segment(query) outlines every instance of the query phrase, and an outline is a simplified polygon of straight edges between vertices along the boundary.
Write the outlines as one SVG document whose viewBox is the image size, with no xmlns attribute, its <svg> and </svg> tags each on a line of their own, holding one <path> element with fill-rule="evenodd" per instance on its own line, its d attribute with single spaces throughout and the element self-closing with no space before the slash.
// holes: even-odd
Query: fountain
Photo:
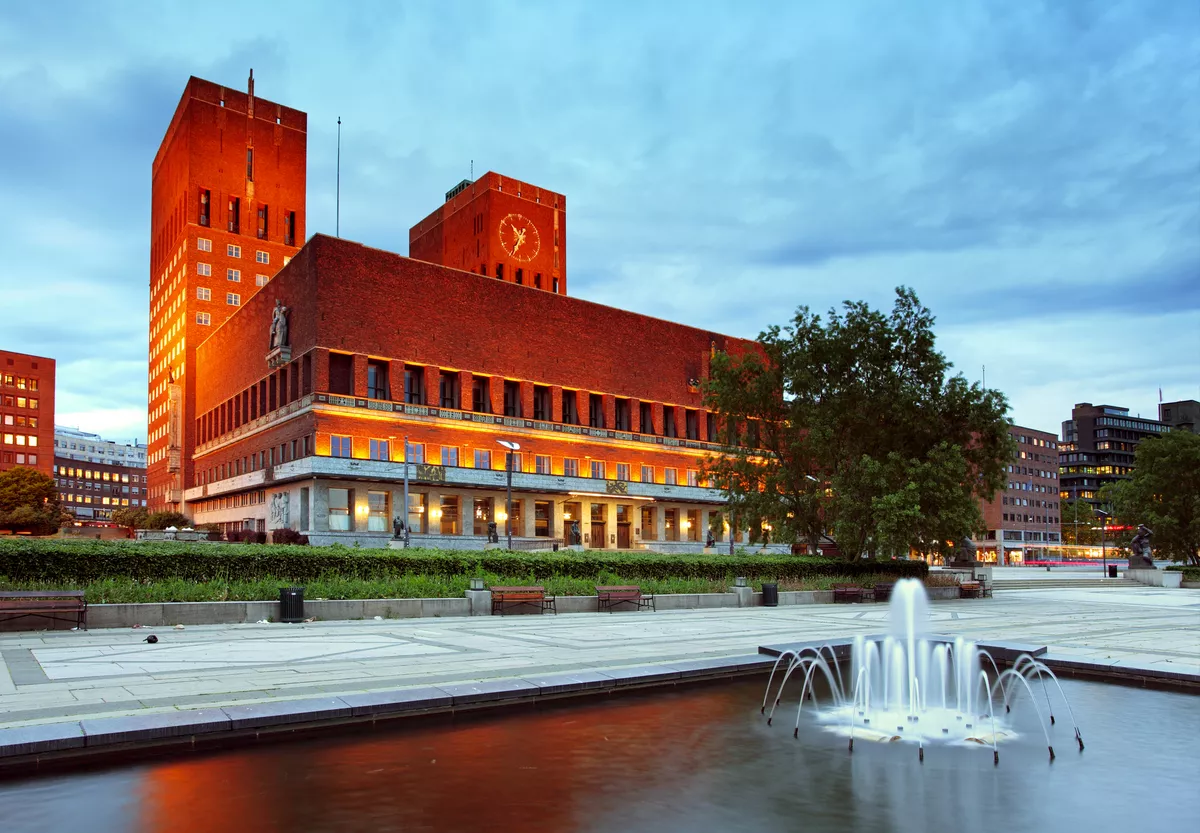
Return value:
<svg viewBox="0 0 1200 833">
<path fill-rule="evenodd" d="M 1051 669 L 1030 654 L 1022 654 L 1003 672 L 990 654 L 962 637 L 951 640 L 928 633 L 928 598 L 921 582 L 906 578 L 895 585 L 889 605 L 890 634 L 880 638 L 856 637 L 850 647 L 849 662 L 843 665 L 833 644 L 785 651 L 776 660 L 764 696 L 761 712 L 766 713 L 775 677 L 783 665 L 783 675 L 770 706 L 769 726 L 781 702 L 785 686 L 793 677 L 802 681 L 793 737 L 798 737 L 806 700 L 821 727 L 847 737 L 851 754 L 856 741 L 916 743 L 921 762 L 928 744 L 942 743 L 990 746 L 995 764 L 999 763 L 999 744 L 1019 737 L 1006 720 L 1014 705 L 1029 705 L 1035 713 L 1052 762 L 1055 756 L 1050 729 L 1056 723 L 1047 678 L 1067 708 L 1080 752 L 1085 746 L 1069 703 Z M 822 679 L 827 682 L 834 702 L 824 710 L 817 705 L 815 687 Z M 1045 713 L 1033 688 L 1041 684 Z"/>
</svg>

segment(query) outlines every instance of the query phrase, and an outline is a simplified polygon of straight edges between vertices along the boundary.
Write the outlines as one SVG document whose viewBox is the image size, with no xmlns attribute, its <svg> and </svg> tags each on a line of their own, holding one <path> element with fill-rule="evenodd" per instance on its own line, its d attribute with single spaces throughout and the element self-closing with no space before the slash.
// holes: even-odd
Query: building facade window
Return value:
<svg viewBox="0 0 1200 833">
<path fill-rule="evenodd" d="M 205 263 L 196 263 L 196 269 L 198 276 L 211 276 L 211 264 Z"/>
<path fill-rule="evenodd" d="M 596 428 L 605 428 L 603 397 L 599 394 L 591 393 L 589 396 L 589 426 Z"/>
<path fill-rule="evenodd" d="M 455 373 L 441 372 L 439 380 L 439 402 L 441 408 L 452 409 L 460 409 L 459 375 Z"/>
<path fill-rule="evenodd" d="M 594 479 L 605 479 L 605 463 L 602 461 L 592 460 L 590 466 L 590 476 Z"/>
<path fill-rule="evenodd" d="M 647 465 L 641 465 L 641 482 L 648 483 L 654 483 L 654 467 Z"/>
<path fill-rule="evenodd" d="M 441 446 L 441 465 L 456 467 L 458 466 L 458 447 L 453 447 Z"/>
<path fill-rule="evenodd" d="M 256 286 L 261 287 L 266 285 L 269 281 L 269 276 L 264 274 L 256 274 Z"/>
<path fill-rule="evenodd" d="M 211 290 L 206 287 L 197 287 L 196 296 L 198 300 L 207 301 L 211 300 Z"/>
<path fill-rule="evenodd" d="M 490 387 L 488 377 L 473 377 L 472 394 L 472 410 L 478 413 L 491 413 L 490 398 Z"/>
<path fill-rule="evenodd" d="M 580 424 L 578 408 L 578 392 L 573 390 L 562 390 L 562 423 L 576 425 Z"/>
<path fill-rule="evenodd" d="M 352 437 L 345 435 L 331 435 L 330 456 L 337 457 L 348 458 L 352 456 Z"/>
<path fill-rule="evenodd" d="M 370 439 L 369 444 L 369 459 L 381 461 L 390 461 L 389 446 L 389 441 L 378 439 Z"/>
<path fill-rule="evenodd" d="M 545 386 L 535 386 L 533 408 L 534 408 L 533 419 L 538 420 L 547 421 L 551 419 L 551 393 L 549 388 Z"/>
<path fill-rule="evenodd" d="M 196 324 L 203 326 L 209 326 L 211 323 L 211 315 L 207 312 L 198 312 L 196 315 Z"/>
<path fill-rule="evenodd" d="M 227 280 L 234 282 L 240 282 L 240 270 L 231 268 L 227 269 Z"/>
<path fill-rule="evenodd" d="M 535 473 L 543 475 L 548 475 L 552 473 L 551 462 L 551 457 L 548 455 L 535 455 Z"/>
<path fill-rule="evenodd" d="M 563 463 L 563 474 L 567 477 L 578 477 L 578 459 L 572 458 L 564 458 Z"/>
<path fill-rule="evenodd" d="M 503 393 L 504 401 L 504 415 L 511 417 L 522 417 L 522 407 L 520 392 L 520 383 L 509 380 L 505 380 Z"/>
<path fill-rule="evenodd" d="M 388 503 L 390 495 L 385 491 L 368 491 L 368 527 L 368 531 L 382 532 L 390 528 Z"/>
<path fill-rule="evenodd" d="M 350 531 L 350 489 L 330 488 L 328 492 L 328 513 L 329 530 L 334 531 Z"/>
<path fill-rule="evenodd" d="M 227 244 L 227 256 L 235 258 L 241 258 L 241 247 L 237 245 L 231 244 Z"/>
<path fill-rule="evenodd" d="M 227 293 L 226 300 L 227 305 L 235 306 L 239 306 L 241 302 L 241 298 L 240 294 L 236 293 Z"/>
<path fill-rule="evenodd" d="M 413 464 L 420 465 L 425 463 L 424 455 L 425 446 L 421 443 L 406 443 L 407 455 L 407 462 Z"/>
<path fill-rule="evenodd" d="M 677 485 L 677 470 L 674 468 L 664 468 L 664 483 L 667 485 Z"/>
<path fill-rule="evenodd" d="M 619 463 L 616 466 L 616 479 L 620 481 L 630 481 L 630 468 L 629 464 Z"/>
<path fill-rule="evenodd" d="M 490 450 L 474 449 L 474 467 L 477 469 L 491 469 L 491 454 Z"/>
<path fill-rule="evenodd" d="M 369 359 L 367 367 L 367 398 L 386 400 L 390 398 L 390 394 L 388 386 L 389 372 L 388 363 Z"/>
<path fill-rule="evenodd" d="M 648 402 L 641 402 L 639 406 L 640 416 L 640 422 L 639 433 L 646 434 L 652 435 L 654 432 L 652 405 Z"/>
<path fill-rule="evenodd" d="M 197 238 L 197 251 L 210 252 L 212 251 L 212 243 L 211 239 L 203 238 Z"/>
<path fill-rule="evenodd" d="M 424 404 L 424 367 L 406 365 L 404 373 L 405 385 L 405 402 L 409 404 Z"/>
</svg>

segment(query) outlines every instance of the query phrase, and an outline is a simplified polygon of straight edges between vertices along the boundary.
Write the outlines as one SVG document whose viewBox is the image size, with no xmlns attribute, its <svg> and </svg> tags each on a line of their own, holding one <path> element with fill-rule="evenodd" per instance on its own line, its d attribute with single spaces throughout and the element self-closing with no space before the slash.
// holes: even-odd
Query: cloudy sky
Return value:
<svg viewBox="0 0 1200 833">
<path fill-rule="evenodd" d="M 1056 432 L 1075 401 L 1110 402 L 1150 416 L 1158 400 L 1200 397 L 1200 5 L 1191 0 L 814 0 L 803 2 L 496 2 L 198 3 L 47 1 L 0 4 L 0 347 L 58 358 L 58 421 L 127 441 L 145 437 L 150 171 L 152 159 L 189 74 L 241 89 L 252 66 L 258 95 L 309 113 L 308 232 L 334 232 L 336 118 L 343 117 L 341 235 L 407 254 L 407 231 L 462 178 L 491 169 L 568 196 L 572 295 L 749 338 L 806 304 L 819 311 L 851 298 L 889 307 L 895 285 L 910 284 L 937 315 L 940 347 L 964 374 L 1007 393 L 1016 422 Z"/>
</svg>

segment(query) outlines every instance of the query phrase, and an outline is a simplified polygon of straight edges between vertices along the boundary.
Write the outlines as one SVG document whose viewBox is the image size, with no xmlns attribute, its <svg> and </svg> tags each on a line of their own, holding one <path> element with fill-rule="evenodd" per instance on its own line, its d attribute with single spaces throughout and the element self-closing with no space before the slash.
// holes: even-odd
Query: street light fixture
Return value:
<svg viewBox="0 0 1200 833">
<path fill-rule="evenodd" d="M 498 444 L 506 449 L 507 494 L 506 497 L 506 516 L 505 521 L 506 525 L 507 549 L 511 550 L 512 539 L 511 518 L 511 497 L 513 453 L 520 449 L 520 444 L 514 441 L 502 440 L 497 440 Z"/>
<path fill-rule="evenodd" d="M 1106 553 L 1105 536 L 1107 520 L 1111 517 L 1110 513 L 1098 508 L 1094 510 L 1096 514 L 1100 515 L 1102 523 L 1101 530 L 1102 564 L 1102 579 L 1107 576 Z"/>
</svg>

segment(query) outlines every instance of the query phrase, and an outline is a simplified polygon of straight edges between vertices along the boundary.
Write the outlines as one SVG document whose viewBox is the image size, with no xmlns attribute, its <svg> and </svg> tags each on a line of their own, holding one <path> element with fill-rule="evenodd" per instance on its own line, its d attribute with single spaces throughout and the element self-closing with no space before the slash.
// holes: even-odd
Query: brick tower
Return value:
<svg viewBox="0 0 1200 833">
<path fill-rule="evenodd" d="M 275 275 L 305 241 L 307 114 L 255 97 L 252 70 L 246 92 L 235 91 L 191 76 L 153 162 L 151 221 L 148 440 L 147 467 L 150 509 L 184 511 L 183 490 L 192 485 L 192 453 L 195 443 L 195 348 Z"/>
<path fill-rule="evenodd" d="M 414 259 L 474 272 L 566 296 L 566 243 L 565 196 L 488 171 L 474 182 L 465 180 L 446 193 L 445 202 L 410 230 L 409 256 Z"/>
</svg>

